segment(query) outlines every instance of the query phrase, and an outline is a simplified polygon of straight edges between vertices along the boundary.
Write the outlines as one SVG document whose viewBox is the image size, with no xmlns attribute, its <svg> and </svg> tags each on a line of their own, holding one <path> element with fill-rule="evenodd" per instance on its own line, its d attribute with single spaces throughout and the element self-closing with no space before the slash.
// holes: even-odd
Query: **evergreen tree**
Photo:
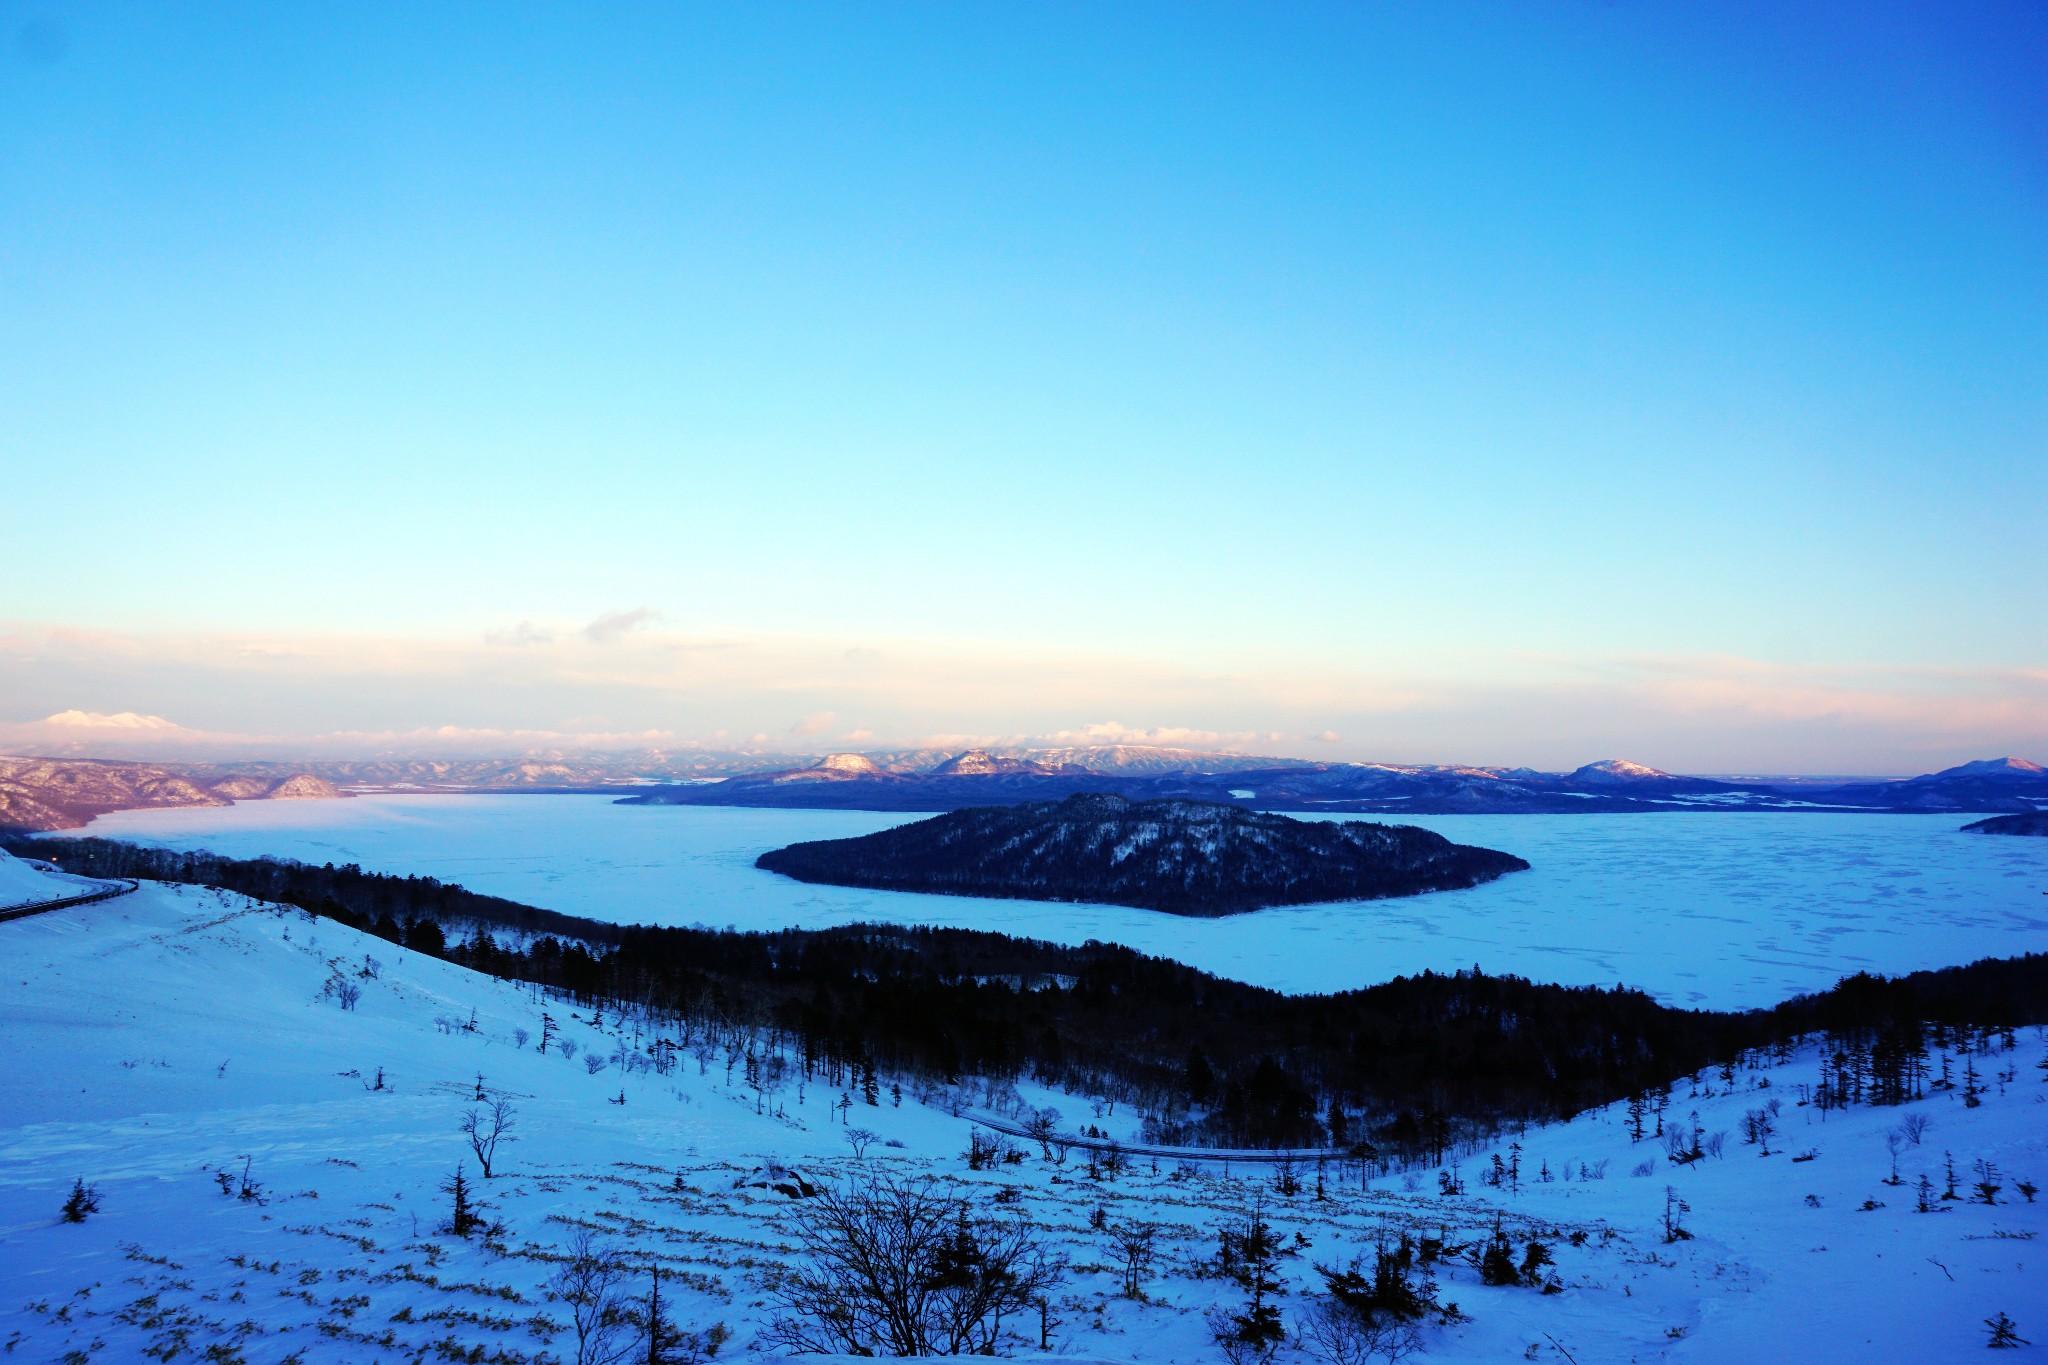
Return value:
<svg viewBox="0 0 2048 1365">
<path fill-rule="evenodd" d="M 72 1191 L 61 1208 L 63 1221 L 71 1223 L 83 1223 L 89 1215 L 98 1211 L 101 1202 L 95 1187 L 87 1185 L 81 1178 L 75 1179 Z"/>
<path fill-rule="evenodd" d="M 441 1190 L 451 1197 L 451 1216 L 445 1231 L 456 1237 L 467 1237 L 483 1226 L 483 1221 L 475 1210 L 463 1169 L 459 1164 L 450 1179 L 442 1183 Z"/>
<path fill-rule="evenodd" d="M 649 1288 L 643 1312 L 646 1353 L 644 1359 L 647 1365 L 682 1365 L 683 1335 L 669 1318 L 667 1304 L 660 1290 L 661 1272 L 659 1265 L 649 1262 Z"/>
<path fill-rule="evenodd" d="M 1215 1082 L 1215 1075 L 1211 1065 L 1199 1046 L 1191 1046 L 1184 1067 L 1183 1085 L 1191 1103 L 1197 1106 L 1206 1106 L 1211 1099 Z"/>
<path fill-rule="evenodd" d="M 1494 1286 L 1506 1286 L 1520 1283 L 1520 1275 L 1515 1262 L 1511 1245 L 1497 1218 L 1491 1236 L 1481 1255 L 1479 1269 L 1482 1282 Z"/>
</svg>

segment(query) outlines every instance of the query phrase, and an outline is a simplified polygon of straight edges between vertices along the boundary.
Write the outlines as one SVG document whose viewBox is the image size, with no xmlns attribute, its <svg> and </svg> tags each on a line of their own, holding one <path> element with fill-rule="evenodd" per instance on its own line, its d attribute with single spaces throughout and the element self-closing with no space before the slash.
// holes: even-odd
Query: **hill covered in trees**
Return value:
<svg viewBox="0 0 2048 1365">
<path fill-rule="evenodd" d="M 2035 811 L 1993 817 L 1973 822 L 1962 827 L 1964 831 L 1996 835 L 2048 837 L 2048 811 Z"/>
<path fill-rule="evenodd" d="M 806 882 L 984 897 L 1120 904 L 1192 916 L 1219 916 L 1279 905 L 1388 898 L 1477 885 L 1529 865 L 1511 854 L 1457 844 L 1420 828 L 1353 822 L 1303 821 L 1228 805 L 1182 800 L 1135 801 L 1096 792 L 1057 801 L 961 810 L 862 837 L 800 843 L 760 855 L 756 866 Z"/>
</svg>

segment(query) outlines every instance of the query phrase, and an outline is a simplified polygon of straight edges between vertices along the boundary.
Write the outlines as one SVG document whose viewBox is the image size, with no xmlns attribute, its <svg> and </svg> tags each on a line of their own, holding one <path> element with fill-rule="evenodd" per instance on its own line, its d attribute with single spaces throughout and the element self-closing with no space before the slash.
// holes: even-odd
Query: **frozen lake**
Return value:
<svg viewBox="0 0 2048 1365">
<path fill-rule="evenodd" d="M 1475 966 L 1571 984 L 1629 983 L 1676 1003 L 1728 1008 L 1768 1004 L 1863 968 L 1890 974 L 2048 948 L 2048 840 L 1961 835 L 1957 817 L 1751 813 L 1414 817 L 1409 823 L 1527 858 L 1533 869 L 1478 888 L 1399 900 L 1273 909 L 1219 920 L 1193 920 L 1131 908 L 943 897 L 803 885 L 752 868 L 758 853 L 796 840 L 859 835 L 919 817 L 882 813 L 617 806 L 606 796 L 376 796 L 334 801 L 242 803 L 228 808 L 120 812 L 94 821 L 91 834 L 245 857 L 267 854 L 434 877 L 534 905 L 604 920 L 764 929 L 875 921 L 982 928 L 1062 942 L 1113 941 L 1245 981 L 1294 992 L 1342 990 L 1421 970 Z"/>
</svg>

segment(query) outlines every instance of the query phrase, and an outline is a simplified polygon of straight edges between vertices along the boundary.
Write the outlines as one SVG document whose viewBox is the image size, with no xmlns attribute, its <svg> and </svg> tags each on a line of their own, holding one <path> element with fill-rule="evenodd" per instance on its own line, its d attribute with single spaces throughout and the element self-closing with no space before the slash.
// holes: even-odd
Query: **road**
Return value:
<svg viewBox="0 0 2048 1365">
<path fill-rule="evenodd" d="M 139 889 L 139 882 L 128 879 L 94 880 L 86 883 L 94 888 L 76 895 L 45 901 L 0 908 L 0 921 L 7 921 L 64 908 L 89 904 L 133 893 Z"/>
</svg>

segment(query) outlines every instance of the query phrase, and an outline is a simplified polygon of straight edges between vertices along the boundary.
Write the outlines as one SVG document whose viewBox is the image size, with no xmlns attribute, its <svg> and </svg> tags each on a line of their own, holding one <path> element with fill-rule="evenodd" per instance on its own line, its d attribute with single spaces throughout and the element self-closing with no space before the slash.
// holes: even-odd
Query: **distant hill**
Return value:
<svg viewBox="0 0 2048 1365">
<path fill-rule="evenodd" d="M 100 814 L 123 809 L 226 806 L 238 800 L 334 798 L 345 794 L 328 781 L 300 770 L 210 770 L 96 760 L 0 757 L 0 827 L 22 830 L 53 830 L 82 826 Z"/>
<path fill-rule="evenodd" d="M 1850 805 L 1914 811 L 2011 811 L 2023 813 L 2048 804 L 2048 772 L 2039 764 L 2019 758 L 2009 757 L 1969 762 L 1931 774 L 1885 783 L 1848 785 L 1810 793 L 1811 799 Z"/>
<path fill-rule="evenodd" d="M 1997 816 L 1973 822 L 1962 827 L 1963 831 L 1997 835 L 2048 837 L 2048 810 Z"/>
<path fill-rule="evenodd" d="M 940 812 L 987 804 L 1041 802 L 1083 793 L 1111 792 L 1135 801 L 1188 799 L 1274 810 L 1361 813 L 1573 813 L 1659 809 L 1674 801 L 1784 806 L 1787 799 L 1774 792 L 1673 775 L 1616 759 L 1588 766 L 1573 774 L 1546 774 L 1524 769 L 1255 760 L 1233 755 L 1228 763 L 1184 769 L 1119 752 L 1114 767 L 1097 751 L 1043 750 L 1028 758 L 973 749 L 938 764 L 910 769 L 898 755 L 886 766 L 859 754 L 834 754 L 805 767 L 738 775 L 721 782 L 659 787 L 624 799 L 627 804 L 686 804 Z"/>
<path fill-rule="evenodd" d="M 1060 800 L 1080 793 L 1109 792 L 1137 801 L 1185 799 L 1276 811 L 1401 815 L 1484 813 L 1617 813 L 1637 811 L 1778 810 L 2022 813 L 2048 806 L 2048 771 L 2022 758 L 1987 759 L 1904 780 L 1857 781 L 1685 776 L 1616 757 L 1557 774 L 1519 767 L 1312 761 L 1142 745 L 1018 746 L 833 753 L 820 758 L 779 753 L 684 748 L 613 753 L 536 752 L 520 757 L 452 759 L 383 758 L 221 762 L 131 762 L 69 758 L 0 758 L 0 828 L 43 830 L 74 827 L 110 810 L 272 799 L 318 799 L 369 791 L 436 792 L 617 793 L 630 803 L 927 812 Z"/>
<path fill-rule="evenodd" d="M 1354 822 L 1301 821 L 1226 805 L 1179 800 L 1136 803 L 1115 795 L 1083 794 L 1052 802 L 962 810 L 859 838 L 801 843 L 761 855 L 756 866 L 807 882 L 972 896 L 1118 904 L 1195 916 L 1219 916 L 1279 905 L 1388 898 L 1471 886 L 1529 866 L 1514 855 L 1455 844 L 1425 829 Z"/>
<path fill-rule="evenodd" d="M 1186 799 L 1277 811 L 1377 814 L 1556 813 L 1740 810 L 2022 811 L 2048 805 L 2048 775 L 2022 759 L 1985 760 L 1902 782 L 1797 784 L 1764 779 L 1723 780 L 1675 774 L 1623 759 L 1602 760 L 1563 774 L 1520 768 L 1273 760 L 1152 750 L 1177 757 L 1144 759 L 1134 750 L 1051 749 L 1026 751 L 971 750 L 931 762 L 929 755 L 833 755 L 799 767 L 740 774 L 720 781 L 658 786 L 624 799 L 632 803 L 942 812 L 983 805 L 1053 801 L 1084 792 L 1110 792 L 1134 801 Z"/>
</svg>

